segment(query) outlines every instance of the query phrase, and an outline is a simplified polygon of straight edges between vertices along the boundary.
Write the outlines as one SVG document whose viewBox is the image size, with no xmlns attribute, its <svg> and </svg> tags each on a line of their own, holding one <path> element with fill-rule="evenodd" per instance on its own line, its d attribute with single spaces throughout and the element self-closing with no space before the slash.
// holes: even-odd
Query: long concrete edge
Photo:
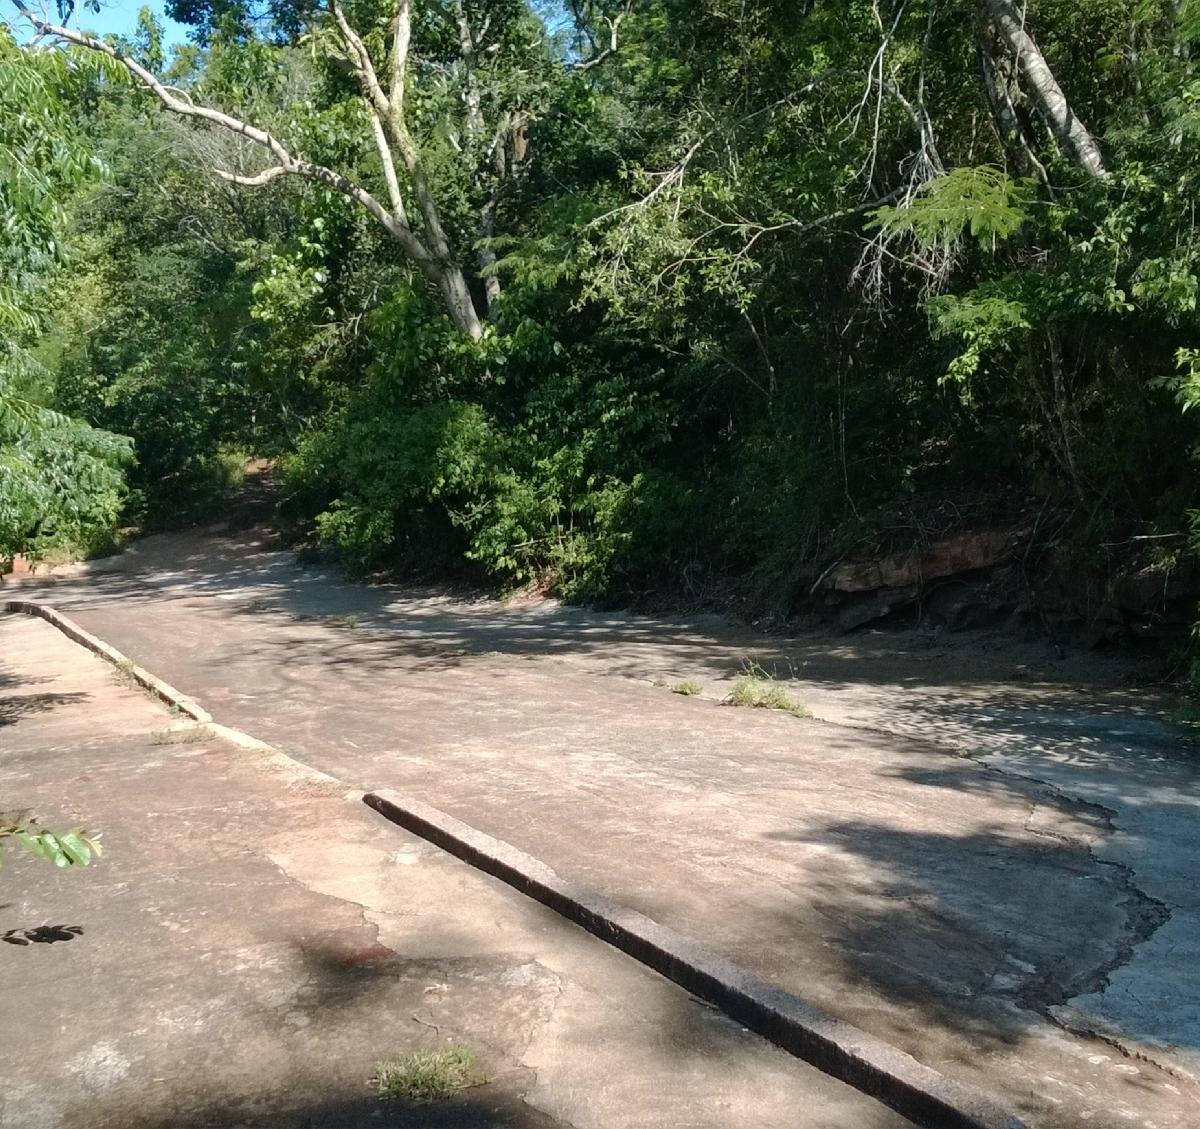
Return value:
<svg viewBox="0 0 1200 1129">
<path fill-rule="evenodd" d="M 821 1011 L 646 916 L 563 880 L 553 869 L 511 845 L 482 832 L 421 801 L 388 789 L 365 794 L 363 801 L 387 819 L 533 898 L 718 1008 L 779 1047 L 886 1104 L 910 1120 L 931 1129 L 1026 1129 L 1025 1124 L 990 1096 L 953 1081 L 882 1040 Z"/>
<path fill-rule="evenodd" d="M 1027 1129 L 1025 1123 L 1002 1108 L 994 1098 L 957 1083 L 880 1039 L 823 1012 L 645 916 L 562 880 L 553 869 L 505 842 L 498 840 L 419 800 L 387 790 L 362 795 L 363 802 L 393 822 L 543 904 L 715 1006 L 776 1045 L 930 1129 Z M 344 790 L 346 784 L 239 730 L 219 724 L 196 701 L 155 676 L 50 606 L 26 600 L 7 600 L 4 610 L 39 617 L 128 675 L 157 698 L 240 747 L 264 753 L 272 764 L 299 773 L 311 781 Z M 358 790 L 346 790 L 345 797 L 359 797 Z"/>
<path fill-rule="evenodd" d="M 108 661 L 166 704 L 201 724 L 213 724 L 213 717 L 191 698 L 154 676 L 112 647 L 48 605 L 22 600 L 8 600 L 5 604 L 5 611 L 22 613 L 40 618 L 50 623 L 74 641 Z"/>
<path fill-rule="evenodd" d="M 4 605 L 5 612 L 26 614 L 45 620 L 75 642 L 107 661 L 167 705 L 207 728 L 213 735 L 247 751 L 259 754 L 267 764 L 301 778 L 308 784 L 324 786 L 348 799 L 359 800 L 363 793 L 357 789 L 348 789 L 343 781 L 299 761 L 270 745 L 238 729 L 217 723 L 210 714 L 193 699 L 134 663 L 120 651 L 88 632 L 72 620 L 47 605 L 21 600 L 7 600 Z"/>
</svg>

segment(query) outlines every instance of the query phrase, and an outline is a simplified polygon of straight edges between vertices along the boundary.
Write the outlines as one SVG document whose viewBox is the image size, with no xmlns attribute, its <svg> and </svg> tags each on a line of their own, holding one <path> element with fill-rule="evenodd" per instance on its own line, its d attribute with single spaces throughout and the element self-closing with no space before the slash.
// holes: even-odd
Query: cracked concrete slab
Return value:
<svg viewBox="0 0 1200 1129">
<path fill-rule="evenodd" d="M 1112 664 L 978 635 L 962 638 L 763 639 L 713 621 L 681 625 L 533 603 L 509 605 L 349 584 L 276 554 L 255 534 L 204 532 L 151 539 L 91 576 L 30 585 L 229 721 L 346 780 L 411 792 L 553 864 L 561 873 L 669 924 L 959 1079 L 1012 1096 L 1035 1125 L 1193 1125 L 1198 1101 L 1187 1075 L 1197 1047 L 1199 990 L 1185 962 L 1200 933 L 1196 886 L 1196 762 L 1163 715 L 1170 703 L 1124 685 Z M 833 726 L 717 706 L 747 656 L 789 678 L 794 696 Z M 652 678 L 699 680 L 705 693 L 689 701 L 649 685 Z"/>
<path fill-rule="evenodd" d="M 182 729 L 170 711 L 38 619 L 0 616 L 0 794 L 42 814 L 49 827 L 80 824 L 102 831 L 106 854 L 93 869 L 65 872 L 13 855 L 0 872 L 0 1122 L 3 1129 L 172 1129 L 237 1126 L 345 1129 L 395 1125 L 525 1129 L 735 1125 L 898 1128 L 908 1123 L 877 1103 L 779 1051 L 561 919 L 419 840 L 380 826 L 371 812 L 256 751 L 230 745 L 200 728 Z M 444 1103 L 418 1107 L 378 1099 L 369 1081 L 377 1062 L 414 1048 L 464 1044 L 477 1054 L 488 1081 Z"/>
</svg>

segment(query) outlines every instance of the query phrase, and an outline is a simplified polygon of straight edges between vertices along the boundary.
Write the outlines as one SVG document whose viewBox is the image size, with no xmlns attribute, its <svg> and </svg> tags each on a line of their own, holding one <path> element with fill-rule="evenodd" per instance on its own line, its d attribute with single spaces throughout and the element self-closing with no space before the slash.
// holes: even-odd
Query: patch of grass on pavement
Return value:
<svg viewBox="0 0 1200 1129">
<path fill-rule="evenodd" d="M 694 696 L 700 694 L 702 688 L 699 683 L 691 680 L 684 680 L 676 683 L 670 687 L 671 691 L 676 694 L 684 696 Z"/>
<path fill-rule="evenodd" d="M 726 700 L 727 704 L 734 706 L 780 710 L 800 718 L 812 718 L 811 711 L 791 697 L 783 686 L 756 663 L 749 662 L 743 665 L 743 673 L 737 680 Z"/>
<path fill-rule="evenodd" d="M 153 732 L 150 738 L 151 745 L 167 745 L 200 743 L 213 737 L 213 733 L 207 726 L 200 724 L 186 726 L 172 727 Z"/>
<path fill-rule="evenodd" d="M 376 1079 L 380 1095 L 389 1098 L 405 1099 L 416 1102 L 425 1102 L 448 1098 L 459 1092 L 484 1081 L 477 1070 L 475 1056 L 468 1048 L 455 1046 L 440 1050 L 417 1050 L 398 1059 L 378 1063 Z"/>
</svg>

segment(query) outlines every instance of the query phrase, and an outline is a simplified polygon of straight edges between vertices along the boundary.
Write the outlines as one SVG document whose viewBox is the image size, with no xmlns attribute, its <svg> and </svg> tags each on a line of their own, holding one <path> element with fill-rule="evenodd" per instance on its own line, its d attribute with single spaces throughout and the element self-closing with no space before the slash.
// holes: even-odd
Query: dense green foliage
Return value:
<svg viewBox="0 0 1200 1129">
<path fill-rule="evenodd" d="M 1200 370 L 1197 335 L 1200 76 L 1191 60 L 1200 6 L 1171 0 L 1037 0 L 1027 6 L 1028 28 L 1076 118 L 1099 143 L 1101 170 L 1044 113 L 1020 45 L 1002 38 L 999 0 L 640 0 L 636 3 L 415 0 L 402 130 L 381 110 L 414 234 L 432 247 L 439 227 L 483 325 L 477 333 L 433 268 L 332 179 L 287 173 L 258 188 L 232 185 L 211 170 L 249 176 L 274 162 L 228 132 L 178 114 L 100 69 L 79 80 L 69 121 L 107 171 L 101 182 L 60 186 L 63 215 L 23 221 L 44 258 L 50 227 L 67 237 L 75 255 L 35 351 L 58 409 L 135 442 L 131 505 L 151 520 L 199 512 L 221 494 L 233 449 L 283 458 L 287 518 L 359 566 L 444 570 L 466 562 L 505 585 L 537 582 L 573 597 L 654 592 L 695 599 L 738 588 L 758 610 L 789 613 L 831 562 L 853 553 L 913 544 L 953 529 L 1021 522 L 1058 553 L 1042 563 L 1104 584 L 1112 572 L 1181 561 L 1193 510 Z M 355 85 L 363 64 L 328 6 L 178 0 L 171 12 L 195 27 L 195 43 L 165 61 L 150 20 L 124 50 L 196 104 L 221 107 L 387 202 L 388 153 L 372 140 L 372 104 Z M 396 43 L 395 3 L 353 0 L 343 13 L 383 78 Z M 30 527 L 33 501 L 1 527 Z"/>
<path fill-rule="evenodd" d="M 5 234 L 0 247 L 0 574 L 18 552 L 36 556 L 52 549 L 78 551 L 90 549 L 109 534 L 120 512 L 124 491 L 123 468 L 129 461 L 128 441 L 52 410 L 45 401 L 54 397 L 54 378 L 28 349 L 45 326 L 62 257 L 60 233 L 66 224 L 64 201 L 88 181 L 95 168 L 72 120 L 70 107 L 97 72 L 94 66 L 69 67 L 59 55 L 35 57 L 20 49 L 4 27 L 0 27 L 0 226 Z"/>
</svg>

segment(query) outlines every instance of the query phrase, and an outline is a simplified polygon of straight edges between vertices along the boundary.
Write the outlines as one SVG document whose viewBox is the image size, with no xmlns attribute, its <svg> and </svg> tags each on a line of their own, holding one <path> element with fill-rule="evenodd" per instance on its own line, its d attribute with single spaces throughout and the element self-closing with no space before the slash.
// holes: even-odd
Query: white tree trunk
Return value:
<svg viewBox="0 0 1200 1129">
<path fill-rule="evenodd" d="M 488 311 L 491 313 L 502 292 L 501 280 L 495 272 L 498 258 L 489 242 L 495 235 L 495 202 L 493 198 L 485 204 L 481 213 L 480 233 L 483 244 L 479 252 L 479 264 L 484 283 Z"/>
<path fill-rule="evenodd" d="M 1063 151 L 1092 177 L 1102 178 L 1107 175 L 1099 145 L 1081 120 L 1077 117 L 1038 46 L 1026 30 L 1023 14 L 1011 0 L 979 0 L 986 16 L 1000 37 L 1014 53 L 1029 93 L 1041 116 Z"/>
<path fill-rule="evenodd" d="M 434 279 L 440 291 L 447 311 L 458 329 L 475 341 L 479 341 L 483 334 L 483 325 L 476 308 L 463 272 L 455 263 L 439 267 L 439 275 Z"/>
<path fill-rule="evenodd" d="M 76 30 L 42 21 L 16 0 L 36 32 L 104 54 L 124 66 L 141 86 L 156 96 L 165 108 L 180 117 L 202 121 L 241 136 L 268 151 L 277 163 L 256 174 L 242 175 L 219 169 L 212 170 L 225 181 L 250 187 L 263 186 L 281 176 L 296 176 L 331 187 L 364 208 L 374 218 L 424 276 L 437 287 L 449 315 L 458 329 L 475 341 L 482 339 L 484 329 L 463 271 L 453 255 L 420 154 L 408 132 L 403 113 L 404 78 L 411 27 L 411 0 L 396 0 L 391 96 L 384 94 L 365 44 L 349 25 L 336 0 L 329 6 L 343 37 L 359 81 L 388 188 L 390 210 L 363 187 L 337 171 L 304 159 L 266 130 L 214 108 L 195 103 L 187 93 L 163 84 L 155 74 L 109 43 L 97 40 Z M 420 235 L 411 228 L 405 209 L 389 142 L 400 153 L 425 224 Z"/>
<path fill-rule="evenodd" d="M 991 105 L 993 117 L 1002 143 L 1017 150 L 1018 167 L 1024 176 L 1036 175 L 1045 185 L 1049 183 L 1048 174 L 1035 153 L 1016 105 L 1019 95 L 1015 63 L 998 36 L 993 25 L 989 23 L 981 34 L 979 48 L 985 88 Z"/>
</svg>

